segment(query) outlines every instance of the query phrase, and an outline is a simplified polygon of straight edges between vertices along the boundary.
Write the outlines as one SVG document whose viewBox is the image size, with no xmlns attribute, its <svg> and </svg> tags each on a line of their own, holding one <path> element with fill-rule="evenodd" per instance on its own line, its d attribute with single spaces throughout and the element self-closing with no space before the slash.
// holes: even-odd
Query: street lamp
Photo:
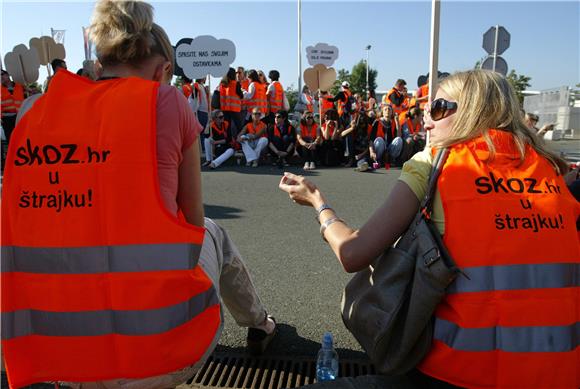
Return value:
<svg viewBox="0 0 580 389">
<path fill-rule="evenodd" d="M 367 100 L 368 100 L 370 96 L 369 91 L 369 55 L 371 47 L 371 45 L 367 45 L 365 48 L 367 56 L 366 59 L 366 84 Z"/>
</svg>

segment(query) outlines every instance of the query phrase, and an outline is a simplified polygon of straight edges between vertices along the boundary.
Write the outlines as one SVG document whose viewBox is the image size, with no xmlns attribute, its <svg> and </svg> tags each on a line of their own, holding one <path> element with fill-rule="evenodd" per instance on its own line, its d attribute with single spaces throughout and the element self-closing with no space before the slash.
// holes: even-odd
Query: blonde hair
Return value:
<svg viewBox="0 0 580 389">
<path fill-rule="evenodd" d="M 491 162 L 495 155 L 495 147 L 489 133 L 489 129 L 497 129 L 511 133 L 519 154 L 520 162 L 524 162 L 526 146 L 530 146 L 542 156 L 550 161 L 558 173 L 562 173 L 568 170 L 565 161 L 548 149 L 544 143 L 527 127 L 515 92 L 507 79 L 498 73 L 484 70 L 472 70 L 453 74 L 443 80 L 438 87 L 457 103 L 458 107 L 449 136 L 445 139 L 432 145 L 436 147 L 447 147 L 483 136 L 488 146 Z"/>
<path fill-rule="evenodd" d="M 150 4 L 140 1 L 99 0 L 95 5 L 90 28 L 90 36 L 95 45 L 97 57 L 102 65 L 128 64 L 138 66 L 144 60 L 156 54 L 162 56 L 171 63 L 173 73 L 174 59 L 173 48 L 163 28 L 153 22 L 153 8 Z"/>
</svg>

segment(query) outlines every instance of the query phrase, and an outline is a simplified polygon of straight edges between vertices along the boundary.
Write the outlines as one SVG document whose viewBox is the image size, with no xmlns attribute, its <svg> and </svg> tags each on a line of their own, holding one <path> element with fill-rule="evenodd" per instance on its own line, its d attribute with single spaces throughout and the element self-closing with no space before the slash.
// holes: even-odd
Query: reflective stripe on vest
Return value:
<svg viewBox="0 0 580 389">
<path fill-rule="evenodd" d="M 258 82 L 251 82 L 254 86 L 254 93 L 251 99 L 247 100 L 248 111 L 250 111 L 254 108 L 258 108 L 263 114 L 267 114 L 267 108 L 266 89 L 265 85 Z"/>
<path fill-rule="evenodd" d="M 423 97 L 428 96 L 429 92 L 429 89 L 428 84 L 425 84 L 420 87 L 421 95 L 420 97 Z M 419 106 L 421 110 L 424 110 L 425 105 L 427 104 L 427 100 L 422 100 L 421 102 L 420 100 Z"/>
<path fill-rule="evenodd" d="M 459 276 L 435 311 L 435 330 L 433 347 L 418 368 L 424 373 L 458 386 L 478 388 L 513 388 L 517 387 L 580 388 L 580 244 L 575 226 L 580 210 L 580 205 L 565 188 L 563 177 L 556 174 L 551 164 L 528 145 L 524 161 L 520 162 L 511 133 L 497 130 L 488 130 L 497 153 L 490 161 L 487 145 L 482 137 L 452 146 L 438 184 L 444 211 L 445 227 L 444 243 L 457 264 L 470 279 Z"/>
<path fill-rule="evenodd" d="M 205 229 L 188 225 L 169 213 L 162 202 L 157 181 L 155 117 L 159 84 L 137 78 L 121 78 L 95 82 L 60 70 L 52 79 L 49 91 L 33 105 L 12 136 L 6 161 L 2 203 L 2 348 L 11 385 L 18 387 L 44 381 L 72 381 L 79 382 L 148 377 L 171 372 L 196 363 L 208 350 L 220 326 L 219 296 L 210 279 L 198 264 Z M 55 359 L 53 350 L 73 357 Z"/>
<path fill-rule="evenodd" d="M 222 111 L 239 112 L 241 111 L 241 100 L 236 92 L 237 88 L 237 81 L 230 81 L 227 87 L 220 85 L 220 108 Z"/>
<path fill-rule="evenodd" d="M 201 249 L 200 245 L 177 243 L 173 244 L 160 244 L 136 245 L 62 248 L 46 247 L 26 247 L 2 246 L 1 272 L 21 272 L 47 274 L 88 274 L 114 272 L 162 271 L 173 270 L 186 270 L 194 268 L 197 264 Z"/>
<path fill-rule="evenodd" d="M 277 81 L 273 81 L 272 84 L 274 87 L 274 92 L 269 97 L 269 105 L 271 113 L 275 113 L 279 111 L 279 110 L 283 110 L 284 96 L 284 91 L 281 83 Z"/>
</svg>

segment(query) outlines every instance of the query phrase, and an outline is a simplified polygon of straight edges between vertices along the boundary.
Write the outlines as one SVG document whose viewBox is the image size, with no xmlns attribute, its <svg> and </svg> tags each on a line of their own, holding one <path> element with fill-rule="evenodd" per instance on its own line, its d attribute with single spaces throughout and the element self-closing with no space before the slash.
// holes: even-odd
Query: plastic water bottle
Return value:
<svg viewBox="0 0 580 389">
<path fill-rule="evenodd" d="M 331 333 L 328 332 L 324 334 L 322 342 L 322 347 L 318 353 L 316 370 L 317 378 L 317 382 L 328 381 L 336 379 L 338 375 L 338 371 L 339 367 L 338 362 L 338 355 L 333 346 L 333 338 Z"/>
</svg>

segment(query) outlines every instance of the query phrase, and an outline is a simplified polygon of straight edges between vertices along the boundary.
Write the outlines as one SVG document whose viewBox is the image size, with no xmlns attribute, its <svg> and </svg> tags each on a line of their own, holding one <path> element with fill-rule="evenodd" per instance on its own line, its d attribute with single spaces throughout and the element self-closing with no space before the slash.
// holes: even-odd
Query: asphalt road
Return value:
<svg viewBox="0 0 580 389">
<path fill-rule="evenodd" d="M 271 355 L 315 356 L 320 347 L 320 340 L 325 331 L 331 331 L 335 337 L 336 345 L 342 357 L 365 358 L 359 345 L 342 323 L 340 315 L 341 292 L 351 276 L 344 272 L 329 247 L 321 238 L 313 209 L 293 204 L 286 194 L 276 188 L 284 170 L 271 166 L 252 168 L 229 165 L 214 171 L 203 170 L 203 190 L 206 215 L 225 227 L 238 246 L 254 279 L 258 291 L 269 311 L 279 322 L 280 333 L 267 352 Z M 353 228 L 360 227 L 386 198 L 400 174 L 400 168 L 383 169 L 370 173 L 358 173 L 349 168 L 319 169 L 308 173 L 297 166 L 285 169 L 292 172 L 309 176 L 319 186 L 339 215 Z M 226 323 L 218 350 L 244 351 L 246 330 L 237 326 L 232 317 L 226 312 Z M 550 147 L 567 155 L 570 160 L 580 160 L 580 141 L 568 141 L 548 142 Z"/>
<path fill-rule="evenodd" d="M 318 222 L 314 219 L 315 212 L 312 208 L 299 206 L 290 201 L 289 196 L 277 188 L 283 170 L 269 166 L 250 168 L 234 166 L 225 166 L 216 171 L 203 171 L 203 188 L 206 216 L 211 217 L 226 229 L 238 246 L 254 279 L 256 287 L 267 308 L 280 324 L 279 336 L 271 346 L 270 355 L 316 355 L 324 331 L 331 331 L 335 337 L 336 345 L 342 356 L 364 358 L 356 341 L 344 327 L 340 315 L 340 303 L 342 291 L 351 275 L 345 273 L 327 244 L 320 238 Z M 384 200 L 400 173 L 400 169 L 382 170 L 370 173 L 359 173 L 350 168 L 318 169 L 307 174 L 317 183 L 339 215 L 355 228 L 361 226 Z M 246 330 L 238 327 L 228 312 L 224 331 L 220 343 L 220 350 L 232 348 L 237 349 L 244 346 Z M 285 169 L 294 173 L 305 174 L 298 166 Z"/>
</svg>

